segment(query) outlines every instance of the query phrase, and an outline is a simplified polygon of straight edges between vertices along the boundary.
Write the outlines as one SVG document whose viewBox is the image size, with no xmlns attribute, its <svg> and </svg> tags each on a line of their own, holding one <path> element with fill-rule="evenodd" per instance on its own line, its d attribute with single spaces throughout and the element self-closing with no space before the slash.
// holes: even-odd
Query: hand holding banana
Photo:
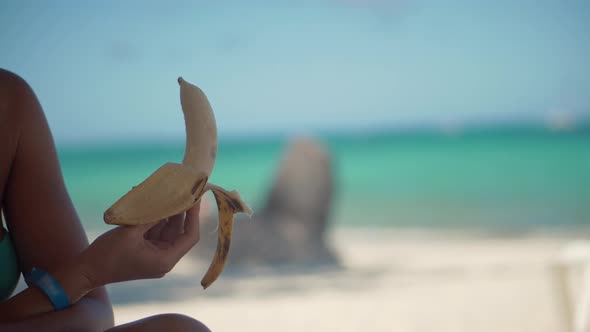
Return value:
<svg viewBox="0 0 590 332">
<path fill-rule="evenodd" d="M 90 245 L 81 255 L 72 269 L 77 270 L 84 276 L 87 283 L 85 290 L 89 291 L 97 287 L 119 282 L 141 279 L 160 278 L 170 272 L 177 263 L 199 240 L 199 203 L 184 213 L 179 214 L 153 224 L 144 224 L 131 227 L 116 227 L 106 232 L 94 240 Z"/>
<path fill-rule="evenodd" d="M 197 87 L 179 77 L 181 106 L 184 114 L 186 132 L 186 140 L 185 155 L 182 164 L 169 162 L 162 166 L 146 179 L 114 203 L 104 214 L 104 220 L 107 224 L 120 225 L 139 225 L 150 224 L 183 213 L 198 203 L 203 194 L 209 189 L 213 192 L 219 211 L 218 241 L 214 258 L 200 284 L 205 288 L 209 287 L 221 273 L 224 267 L 230 247 L 234 214 L 243 213 L 251 215 L 252 211 L 235 190 L 230 192 L 207 181 L 213 169 L 217 153 L 217 129 L 213 112 L 205 94 Z"/>
</svg>

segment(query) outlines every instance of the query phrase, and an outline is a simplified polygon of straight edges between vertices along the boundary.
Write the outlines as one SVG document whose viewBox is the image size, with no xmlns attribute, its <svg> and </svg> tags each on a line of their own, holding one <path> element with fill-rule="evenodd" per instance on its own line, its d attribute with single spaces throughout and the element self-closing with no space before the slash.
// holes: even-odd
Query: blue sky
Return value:
<svg viewBox="0 0 590 332">
<path fill-rule="evenodd" d="M 421 126 L 452 126 L 466 123 L 528 119 L 575 118 L 590 112 L 590 1 L 414 1 L 410 0 L 224 1 L 166 1 L 128 1 L 79 2 L 71 1 L 5 1 L 0 2 L 0 65 L 25 77 L 38 94 L 58 142 L 71 142 L 153 138 L 179 138 L 184 136 L 176 79 L 180 75 L 200 86 L 208 95 L 216 113 L 221 135 L 252 135 L 287 132 L 311 132 L 319 130 L 361 130 Z"/>
</svg>

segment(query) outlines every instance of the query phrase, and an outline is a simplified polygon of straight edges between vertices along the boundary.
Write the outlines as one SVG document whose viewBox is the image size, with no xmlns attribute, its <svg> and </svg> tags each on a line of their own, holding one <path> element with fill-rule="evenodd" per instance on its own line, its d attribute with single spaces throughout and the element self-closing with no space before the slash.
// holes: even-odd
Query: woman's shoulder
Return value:
<svg viewBox="0 0 590 332">
<path fill-rule="evenodd" d="M 15 73 L 5 69 L 1 68 L 0 69 L 0 83 L 3 87 L 7 87 L 11 86 L 16 87 L 27 87 L 28 89 L 28 85 L 26 81 L 22 77 Z"/>
<path fill-rule="evenodd" d="M 32 89 L 25 79 L 16 73 L 0 68 L 0 112 L 4 119 L 7 116 L 14 121 L 18 119 L 16 110 L 31 109 L 30 107 L 18 107 L 21 106 L 27 106 L 36 103 L 36 96 Z"/>
<path fill-rule="evenodd" d="M 13 92 L 29 93 L 32 91 L 31 88 L 24 78 L 17 74 L 6 69 L 0 68 L 0 92 L 8 92 L 15 93 Z"/>
</svg>

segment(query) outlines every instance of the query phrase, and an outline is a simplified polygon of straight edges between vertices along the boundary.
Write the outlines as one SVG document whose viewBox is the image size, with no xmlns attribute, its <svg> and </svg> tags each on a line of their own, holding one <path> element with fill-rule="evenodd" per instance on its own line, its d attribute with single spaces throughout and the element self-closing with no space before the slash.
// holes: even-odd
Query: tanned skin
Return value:
<svg viewBox="0 0 590 332">
<path fill-rule="evenodd" d="M 142 228 L 120 227 L 106 233 L 90 247 L 76 211 L 65 187 L 53 139 L 41 105 L 30 86 L 21 77 L 0 68 L 0 207 L 6 227 L 11 234 L 16 250 L 21 271 L 30 271 L 34 266 L 50 272 L 59 281 L 74 304 L 65 310 L 56 311 L 43 293 L 35 288 L 28 288 L 0 304 L 0 331 L 134 331 L 209 331 L 203 324 L 189 317 L 176 314 L 167 314 L 150 317 L 114 328 L 113 310 L 104 286 L 109 283 L 137 279 L 163 277 L 198 240 L 198 205 L 184 214 L 172 217 L 155 225 L 149 225 Z M 126 245 L 134 245 L 135 251 L 113 263 L 112 269 L 92 268 L 94 263 L 105 255 L 113 255 L 110 243 L 120 243 L 119 251 Z M 129 271 L 125 271 L 119 266 L 130 266 Z M 0 227 L 0 239 L 6 235 Z"/>
</svg>

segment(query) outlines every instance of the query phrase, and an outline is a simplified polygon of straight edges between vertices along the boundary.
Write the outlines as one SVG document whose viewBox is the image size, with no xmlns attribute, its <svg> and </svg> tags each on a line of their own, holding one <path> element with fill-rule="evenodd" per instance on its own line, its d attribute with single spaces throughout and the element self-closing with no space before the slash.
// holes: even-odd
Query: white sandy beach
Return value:
<svg viewBox="0 0 590 332">
<path fill-rule="evenodd" d="M 207 266 L 196 265 L 186 258 L 163 280 L 136 282 L 109 287 L 115 306 L 116 321 L 120 324 L 158 313 L 175 312 L 192 316 L 204 322 L 214 331 L 510 331 L 564 331 L 551 265 L 562 247 L 575 237 L 564 235 L 550 235 L 502 236 L 447 233 L 422 233 L 414 231 L 348 230 L 333 232 L 330 241 L 341 257 L 345 269 L 308 272 L 284 269 L 280 272 L 254 271 L 244 274 L 226 273 L 206 291 L 200 290 L 199 281 Z"/>
</svg>

